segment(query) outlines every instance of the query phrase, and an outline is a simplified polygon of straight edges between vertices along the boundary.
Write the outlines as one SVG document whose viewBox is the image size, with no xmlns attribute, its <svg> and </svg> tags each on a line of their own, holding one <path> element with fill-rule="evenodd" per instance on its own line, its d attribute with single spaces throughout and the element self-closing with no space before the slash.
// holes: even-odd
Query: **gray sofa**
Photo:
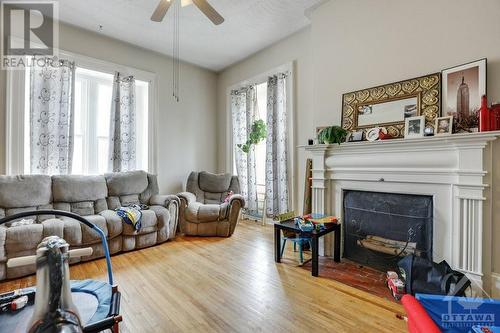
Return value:
<svg viewBox="0 0 500 333">
<path fill-rule="evenodd" d="M 107 174 L 103 176 L 45 176 L 41 175 L 21 176 L 0 176 L 0 218 L 29 210 L 50 209 L 69 211 L 84 217 L 101 228 L 107 237 L 111 254 L 143 248 L 164 242 L 175 237 L 178 221 L 179 197 L 171 195 L 159 195 L 156 176 L 141 171 Z M 94 251 L 92 256 L 71 261 L 74 263 L 80 260 L 86 261 L 102 257 L 103 252 L 99 236 L 88 227 L 66 217 L 50 216 L 39 216 L 30 224 L 15 225 L 19 223 L 0 226 L 0 280 L 18 277 L 34 273 L 36 267 L 6 268 L 6 261 L 11 258 L 34 254 L 37 246 L 45 236 L 56 235 L 65 239 L 72 248 L 92 247 Z M 114 210 L 123 205 L 132 203 L 149 205 L 151 209 L 142 211 L 142 228 L 136 232 L 132 226 L 124 223 Z"/>
<path fill-rule="evenodd" d="M 241 210 L 245 204 L 243 197 L 240 194 L 240 185 L 237 177 L 229 174 L 213 174 L 205 172 L 192 172 L 189 177 L 187 182 L 186 191 L 178 194 L 180 201 L 180 229 L 182 233 L 191 236 L 209 236 L 228 237 L 232 235 L 237 224 Z M 234 193 L 228 197 L 231 192 Z"/>
</svg>

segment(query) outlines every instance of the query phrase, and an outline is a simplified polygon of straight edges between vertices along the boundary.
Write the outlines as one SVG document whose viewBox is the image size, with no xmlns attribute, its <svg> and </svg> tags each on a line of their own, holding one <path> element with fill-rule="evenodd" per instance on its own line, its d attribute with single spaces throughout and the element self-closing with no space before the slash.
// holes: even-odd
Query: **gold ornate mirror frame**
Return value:
<svg viewBox="0 0 500 333">
<path fill-rule="evenodd" d="M 343 95 L 342 120 L 342 127 L 349 131 L 358 131 L 380 126 L 386 127 L 389 134 L 396 138 L 404 137 L 404 131 L 405 123 L 404 118 L 382 123 L 358 126 L 359 112 L 365 106 L 370 106 L 412 98 L 417 98 L 416 115 L 424 115 L 426 120 L 426 127 L 434 127 L 434 122 L 436 118 L 440 116 L 441 108 L 441 73 L 436 73 L 430 75 L 375 87 L 347 93 Z"/>
</svg>

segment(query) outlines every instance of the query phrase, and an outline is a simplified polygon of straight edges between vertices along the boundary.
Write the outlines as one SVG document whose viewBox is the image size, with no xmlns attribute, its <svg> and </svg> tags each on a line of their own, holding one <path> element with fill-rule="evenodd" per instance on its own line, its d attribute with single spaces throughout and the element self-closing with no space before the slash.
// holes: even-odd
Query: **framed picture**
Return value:
<svg viewBox="0 0 500 333">
<path fill-rule="evenodd" d="M 425 116 L 416 116 L 418 117 L 414 117 L 406 118 L 405 123 L 405 139 L 410 138 L 419 138 L 424 136 L 425 122 Z"/>
<path fill-rule="evenodd" d="M 445 117 L 440 117 L 436 119 L 435 128 L 435 135 L 437 136 L 444 135 L 448 135 L 452 134 L 453 126 L 453 116 L 447 116 Z"/>
<path fill-rule="evenodd" d="M 385 127 L 392 138 L 404 137 L 405 119 L 421 115 L 425 116 L 427 126 L 433 127 L 436 118 L 441 115 L 441 73 L 435 73 L 429 75 L 351 92 L 343 94 L 342 103 L 342 127 L 349 131 L 369 130 L 376 127 Z"/>
<path fill-rule="evenodd" d="M 478 130 L 479 123 L 478 118 L 478 111 L 480 107 L 481 97 L 487 93 L 487 59 L 482 59 L 476 61 L 451 68 L 442 71 L 442 104 L 443 116 L 453 116 L 455 128 L 458 132 L 474 132 Z"/>
</svg>

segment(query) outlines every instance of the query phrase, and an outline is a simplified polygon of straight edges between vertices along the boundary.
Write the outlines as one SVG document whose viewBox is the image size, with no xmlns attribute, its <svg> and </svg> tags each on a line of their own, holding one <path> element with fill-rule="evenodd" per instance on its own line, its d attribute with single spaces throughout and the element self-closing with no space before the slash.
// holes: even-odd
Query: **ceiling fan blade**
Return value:
<svg viewBox="0 0 500 333">
<path fill-rule="evenodd" d="M 171 0 L 160 0 L 160 1 L 157 7 L 151 17 L 151 20 L 157 22 L 161 22 L 165 16 L 171 4 Z"/>
<path fill-rule="evenodd" d="M 216 25 L 220 25 L 224 22 L 224 18 L 206 1 L 208 0 L 192 0 L 195 5 Z"/>
</svg>

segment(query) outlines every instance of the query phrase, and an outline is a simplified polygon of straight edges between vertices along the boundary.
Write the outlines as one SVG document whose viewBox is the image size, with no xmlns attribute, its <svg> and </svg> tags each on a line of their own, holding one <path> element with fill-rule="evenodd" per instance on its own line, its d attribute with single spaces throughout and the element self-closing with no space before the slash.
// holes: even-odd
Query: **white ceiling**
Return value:
<svg viewBox="0 0 500 333">
<path fill-rule="evenodd" d="M 183 7 L 180 12 L 180 56 L 182 60 L 213 70 L 218 71 L 245 58 L 254 53 L 284 38 L 308 25 L 309 21 L 305 14 L 306 10 L 318 4 L 323 0 L 208 0 L 226 20 L 221 26 L 215 26 L 193 5 Z M 59 0 L 61 21 L 90 30 L 98 31 L 99 24 L 103 26 L 101 33 L 105 35 L 171 56 L 173 35 L 172 12 L 171 9 L 162 23 L 151 22 L 150 18 L 159 0 Z"/>
</svg>

